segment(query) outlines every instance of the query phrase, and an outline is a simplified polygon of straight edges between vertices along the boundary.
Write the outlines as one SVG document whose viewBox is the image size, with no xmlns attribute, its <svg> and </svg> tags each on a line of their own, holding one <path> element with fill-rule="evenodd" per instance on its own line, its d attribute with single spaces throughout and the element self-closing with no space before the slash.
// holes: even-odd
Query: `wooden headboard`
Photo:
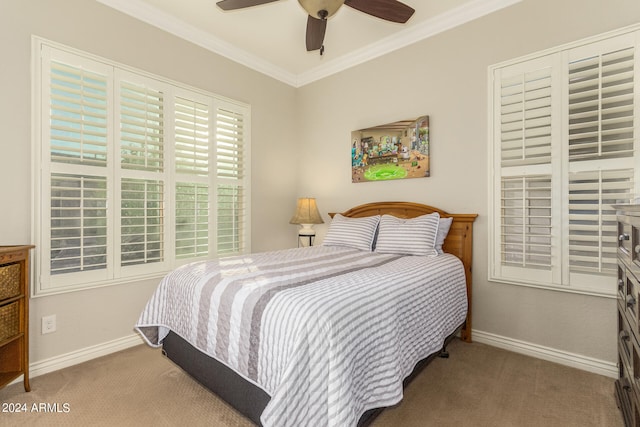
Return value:
<svg viewBox="0 0 640 427">
<path fill-rule="evenodd" d="M 412 218 L 431 213 L 438 212 L 441 217 L 452 217 L 453 221 L 449 232 L 443 246 L 443 250 L 456 256 L 462 261 L 465 269 L 467 291 L 468 309 L 467 319 L 461 331 L 461 338 L 467 342 L 471 342 L 472 284 L 472 261 L 473 227 L 477 214 L 451 214 L 434 207 L 417 203 L 407 202 L 378 202 L 359 205 L 340 214 L 347 217 L 363 217 L 387 214 L 402 218 Z M 328 214 L 333 217 L 335 213 Z"/>
</svg>

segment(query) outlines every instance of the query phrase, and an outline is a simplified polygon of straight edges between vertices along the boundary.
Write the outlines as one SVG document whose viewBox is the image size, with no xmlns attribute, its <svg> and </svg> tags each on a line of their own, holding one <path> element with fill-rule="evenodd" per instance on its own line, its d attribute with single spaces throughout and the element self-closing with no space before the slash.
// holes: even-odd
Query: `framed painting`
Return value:
<svg viewBox="0 0 640 427">
<path fill-rule="evenodd" d="M 352 182 L 354 183 L 430 177 L 429 116 L 422 116 L 415 119 L 410 119 L 354 131 L 351 134 L 351 150 Z"/>
</svg>

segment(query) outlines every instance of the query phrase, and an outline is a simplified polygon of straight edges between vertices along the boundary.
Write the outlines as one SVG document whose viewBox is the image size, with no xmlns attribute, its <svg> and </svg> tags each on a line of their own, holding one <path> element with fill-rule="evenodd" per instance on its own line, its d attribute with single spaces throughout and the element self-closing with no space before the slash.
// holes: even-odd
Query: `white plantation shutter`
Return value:
<svg viewBox="0 0 640 427">
<path fill-rule="evenodd" d="M 164 258 L 164 190 L 162 181 L 131 179 L 123 178 L 121 184 L 121 265 L 126 266 L 161 262 Z"/>
<path fill-rule="evenodd" d="M 41 109 L 34 121 L 39 125 L 36 166 L 33 180 L 37 197 L 34 225 L 37 234 L 36 243 L 42 250 L 36 268 L 36 294 L 54 293 L 156 277 L 181 264 L 219 254 L 235 254 L 250 250 L 249 168 L 250 116 L 249 106 L 177 84 L 63 47 L 39 40 L 33 54 L 40 58 L 36 66 L 34 92 Z"/>
<path fill-rule="evenodd" d="M 507 177 L 502 179 L 501 214 L 502 234 L 501 253 L 501 258 L 504 265 L 551 270 L 551 177 L 547 175 L 539 176 Z"/>
<path fill-rule="evenodd" d="M 218 185 L 216 209 L 217 211 L 217 232 L 218 238 L 217 251 L 219 255 L 226 254 L 240 253 L 244 252 L 245 240 L 244 230 L 242 226 L 245 220 L 245 214 L 244 201 L 245 197 L 241 186 L 231 185 Z"/>
<path fill-rule="evenodd" d="M 534 60 L 524 66 L 519 64 L 497 70 L 494 90 L 494 124 L 496 144 L 495 168 L 501 172 L 495 176 L 495 208 L 494 225 L 495 229 L 493 267 L 494 275 L 503 279 L 519 281 L 524 278 L 539 283 L 550 282 L 558 273 L 558 266 L 554 259 L 557 237 L 553 237 L 554 215 L 558 215 L 558 207 L 552 202 L 558 191 L 554 172 L 558 166 L 557 154 L 554 161 L 553 141 L 559 134 L 557 114 L 560 104 L 560 94 L 555 88 L 559 78 L 551 57 Z"/>
<path fill-rule="evenodd" d="M 175 254 L 178 259 L 185 259 L 208 256 L 210 252 L 210 240 L 214 234 L 211 229 L 213 223 L 210 213 L 212 191 L 210 191 L 212 178 L 208 174 L 212 169 L 211 143 L 210 139 L 211 115 L 211 104 L 205 100 L 198 100 L 185 96 L 175 96 L 175 170 L 177 178 L 175 212 L 176 221 L 175 234 Z"/>
<path fill-rule="evenodd" d="M 621 201 L 628 201 L 632 199 L 634 172 L 631 168 L 626 170 L 602 170 L 578 172 L 570 174 L 569 181 L 569 266 L 571 271 L 593 274 L 603 273 L 612 275 L 616 272 L 617 262 L 617 227 L 616 210 L 610 206 Z"/>
<path fill-rule="evenodd" d="M 630 47 L 612 52 L 607 52 L 573 60 L 569 65 L 569 157 L 571 162 L 598 159 L 613 159 L 634 156 L 634 48 Z"/>
<path fill-rule="evenodd" d="M 168 178 L 165 169 L 165 96 L 166 87 L 162 82 L 130 73 L 118 71 L 115 76 L 119 79 L 119 149 L 120 170 L 114 177 L 120 181 L 116 185 L 119 190 L 120 201 L 119 212 L 120 221 L 119 251 L 120 267 L 145 266 L 149 269 L 161 269 L 165 260 L 165 248 L 167 237 L 165 203 L 167 197 L 165 183 Z"/>
<path fill-rule="evenodd" d="M 618 37 L 575 49 L 567 55 L 568 67 L 568 111 L 567 126 L 569 183 L 568 188 L 568 237 L 565 250 L 569 267 L 564 279 L 571 285 L 577 283 L 590 288 L 597 288 L 603 276 L 612 276 L 616 274 L 617 227 L 615 210 L 611 206 L 618 203 L 627 203 L 634 199 L 636 178 L 634 170 L 637 166 L 635 143 L 635 105 L 636 57 L 633 37 Z"/>
<path fill-rule="evenodd" d="M 162 171 L 164 167 L 164 122 L 163 105 L 164 97 L 161 91 L 145 86 L 123 81 L 120 88 L 120 152 L 122 168 L 151 171 Z"/>
<path fill-rule="evenodd" d="M 244 160 L 247 156 L 245 151 L 247 134 L 248 129 L 246 125 L 247 111 L 232 106 L 222 105 L 216 109 L 216 161 L 217 197 L 216 209 L 218 242 L 217 249 L 218 254 L 243 253 L 247 248 L 247 199 L 246 184 L 247 180 Z"/>
<path fill-rule="evenodd" d="M 50 271 L 52 275 L 106 269 L 107 263 L 107 193 L 106 188 L 107 182 L 105 177 L 95 176 L 59 174 L 53 173 L 51 177 L 51 232 L 50 236 L 51 254 Z"/>
<path fill-rule="evenodd" d="M 533 71 L 521 73 L 501 80 L 500 94 L 501 150 L 501 163 L 503 167 L 534 164 L 549 164 L 551 159 L 551 103 L 552 99 L 551 86 L 551 67 L 545 67 Z"/>
<path fill-rule="evenodd" d="M 613 294 L 615 282 L 602 276 L 614 277 L 616 273 L 617 224 L 614 204 L 628 203 L 636 197 L 640 156 L 636 147 L 637 132 L 636 85 L 638 74 L 636 39 L 640 39 L 640 33 L 636 30 L 596 41 L 581 43 L 493 68 L 493 160 L 492 227 L 490 280 L 557 288 L 571 289 L 598 294 Z"/>
<path fill-rule="evenodd" d="M 245 130 L 244 121 L 244 113 L 239 111 L 234 111 L 228 108 L 221 107 L 217 109 L 216 120 L 216 168 L 218 178 L 228 178 L 236 180 L 242 180 L 244 172 L 243 156 L 244 144 L 244 134 Z"/>
<path fill-rule="evenodd" d="M 72 66 L 53 61 L 50 65 L 50 141 L 49 148 L 52 162 L 68 163 L 85 165 L 106 166 L 107 156 L 107 76 L 81 67 Z"/>
<path fill-rule="evenodd" d="M 180 97 L 176 97 L 175 104 L 175 156 L 176 172 L 182 174 L 189 174 L 203 176 L 208 175 L 210 158 L 209 153 L 209 136 L 210 132 L 209 107 L 207 104 L 187 99 Z"/>
<path fill-rule="evenodd" d="M 176 188 L 176 257 L 180 259 L 198 257 L 203 257 L 209 255 L 209 240 L 210 236 L 209 229 L 209 186 L 192 183 L 177 183 Z"/>
<path fill-rule="evenodd" d="M 42 249 L 40 260 L 43 272 L 43 288 L 52 288 L 56 286 L 105 279 L 109 274 L 109 234 L 112 230 L 108 214 L 108 181 L 109 165 L 113 159 L 109 150 L 110 92 L 111 70 L 103 64 L 90 60 L 62 54 L 54 58 L 50 49 L 42 49 L 43 64 L 40 82 L 42 91 L 41 120 L 47 125 L 41 132 L 43 145 L 40 150 L 42 193 L 43 201 L 37 225 L 43 224 L 39 245 Z"/>
</svg>

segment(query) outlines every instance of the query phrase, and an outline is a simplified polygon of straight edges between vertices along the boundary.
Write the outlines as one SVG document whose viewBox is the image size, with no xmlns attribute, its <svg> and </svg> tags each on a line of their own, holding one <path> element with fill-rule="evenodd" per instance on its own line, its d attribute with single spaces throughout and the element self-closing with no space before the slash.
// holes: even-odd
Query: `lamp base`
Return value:
<svg viewBox="0 0 640 427">
<path fill-rule="evenodd" d="M 310 224 L 301 224 L 300 223 L 301 227 L 298 231 L 299 236 L 315 236 L 316 232 L 315 231 L 312 227 L 314 225 Z"/>
</svg>

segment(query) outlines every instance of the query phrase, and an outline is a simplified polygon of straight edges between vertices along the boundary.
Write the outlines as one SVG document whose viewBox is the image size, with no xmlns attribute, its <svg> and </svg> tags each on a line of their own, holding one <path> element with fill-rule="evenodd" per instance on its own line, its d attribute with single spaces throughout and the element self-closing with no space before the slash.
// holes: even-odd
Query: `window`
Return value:
<svg viewBox="0 0 640 427">
<path fill-rule="evenodd" d="M 35 71 L 34 92 L 39 110 L 35 115 L 35 179 L 36 209 L 34 229 L 40 250 L 36 270 L 36 294 L 46 294 L 106 285 L 161 275 L 180 264 L 210 257 L 243 253 L 249 250 L 249 165 L 248 161 L 250 110 L 248 106 L 38 39 L 34 43 Z"/>
<path fill-rule="evenodd" d="M 636 128 L 638 121 L 637 97 L 640 59 L 637 50 L 640 32 L 636 26 L 489 68 L 492 99 L 490 148 L 492 185 L 490 207 L 490 241 L 489 280 L 612 296 L 615 292 L 617 237 L 616 212 L 612 205 L 631 202 L 637 197 L 640 168 Z"/>
</svg>

